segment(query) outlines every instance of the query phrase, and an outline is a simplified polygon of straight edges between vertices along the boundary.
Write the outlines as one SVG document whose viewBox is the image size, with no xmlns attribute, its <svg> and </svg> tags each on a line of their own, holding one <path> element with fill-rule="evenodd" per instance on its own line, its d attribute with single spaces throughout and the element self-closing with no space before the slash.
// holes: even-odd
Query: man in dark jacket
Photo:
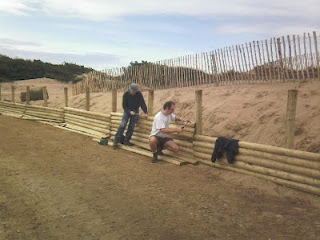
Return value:
<svg viewBox="0 0 320 240">
<path fill-rule="evenodd" d="M 124 93 L 122 105 L 124 110 L 123 115 L 123 117 L 120 125 L 115 136 L 115 140 L 114 141 L 113 146 L 116 147 L 120 141 L 120 139 L 123 134 L 127 124 L 129 120 L 130 121 L 128 127 L 124 141 L 124 145 L 130 146 L 134 145 L 130 142 L 134 129 L 135 125 L 138 120 L 139 112 L 139 108 L 141 107 L 144 113 L 147 114 L 147 107 L 144 100 L 142 93 L 139 90 L 139 86 L 133 82 L 130 86 L 128 91 Z"/>
</svg>

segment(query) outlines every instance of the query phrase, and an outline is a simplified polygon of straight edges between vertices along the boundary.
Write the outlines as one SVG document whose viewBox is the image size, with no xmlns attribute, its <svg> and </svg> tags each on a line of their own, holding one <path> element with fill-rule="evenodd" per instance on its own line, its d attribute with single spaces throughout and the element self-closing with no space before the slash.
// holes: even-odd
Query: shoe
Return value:
<svg viewBox="0 0 320 240">
<path fill-rule="evenodd" d="M 158 160 L 158 153 L 156 152 L 154 153 L 153 154 L 152 163 L 156 163 Z"/>
<path fill-rule="evenodd" d="M 118 142 L 116 141 L 114 141 L 112 146 L 114 147 L 112 148 L 117 148 L 118 146 Z"/>
<path fill-rule="evenodd" d="M 160 155 L 164 155 L 163 151 L 162 153 L 162 149 L 159 145 L 157 148 L 158 157 Z"/>
<path fill-rule="evenodd" d="M 128 146 L 132 146 L 135 145 L 129 142 L 124 142 L 124 145 Z"/>
</svg>

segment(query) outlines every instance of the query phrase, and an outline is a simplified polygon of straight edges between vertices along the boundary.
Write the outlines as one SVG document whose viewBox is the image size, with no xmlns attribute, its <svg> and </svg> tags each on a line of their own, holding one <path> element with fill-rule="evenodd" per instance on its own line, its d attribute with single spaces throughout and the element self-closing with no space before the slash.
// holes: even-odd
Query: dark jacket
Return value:
<svg viewBox="0 0 320 240">
<path fill-rule="evenodd" d="M 225 138 L 223 137 L 219 137 L 216 141 L 214 151 L 212 155 L 211 161 L 214 162 L 219 158 L 222 156 L 223 151 L 226 151 L 226 155 L 228 163 L 231 164 L 234 162 L 234 156 L 239 153 L 238 147 L 239 149 L 238 140 Z"/>
<path fill-rule="evenodd" d="M 144 100 L 142 93 L 139 90 L 135 95 L 131 95 L 129 91 L 126 91 L 123 96 L 123 100 L 122 105 L 125 112 L 130 116 L 130 111 L 135 111 L 133 112 L 137 113 L 139 112 L 139 108 L 140 106 L 146 115 L 147 113 L 147 107 Z"/>
</svg>

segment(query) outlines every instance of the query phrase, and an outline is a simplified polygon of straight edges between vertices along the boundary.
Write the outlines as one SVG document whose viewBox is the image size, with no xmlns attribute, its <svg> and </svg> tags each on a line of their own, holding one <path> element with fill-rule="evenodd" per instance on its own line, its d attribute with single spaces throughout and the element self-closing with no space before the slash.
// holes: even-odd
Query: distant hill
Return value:
<svg viewBox="0 0 320 240">
<path fill-rule="evenodd" d="M 74 83 L 82 79 L 77 76 L 93 71 L 93 69 L 82 66 L 76 64 L 64 62 L 64 63 L 59 65 L 43 62 L 40 60 L 26 60 L 18 58 L 11 58 L 7 56 L 0 54 L 0 82 L 8 82 L 29 79 L 46 77 L 47 78 L 57 79 L 63 82 L 72 82 Z"/>
</svg>

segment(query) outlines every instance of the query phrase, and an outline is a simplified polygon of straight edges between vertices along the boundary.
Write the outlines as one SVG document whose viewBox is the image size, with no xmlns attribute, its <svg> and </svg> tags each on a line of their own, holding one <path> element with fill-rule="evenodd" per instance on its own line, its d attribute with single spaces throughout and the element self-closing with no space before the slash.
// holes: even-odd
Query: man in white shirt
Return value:
<svg viewBox="0 0 320 240">
<path fill-rule="evenodd" d="M 155 115 L 149 140 L 149 144 L 150 148 L 153 153 L 153 157 L 152 162 L 153 163 L 157 162 L 158 155 L 163 148 L 167 149 L 174 152 L 179 152 L 179 146 L 174 142 L 172 138 L 168 138 L 166 134 L 177 133 L 181 133 L 184 129 L 180 127 L 176 128 L 169 128 L 169 124 L 174 121 L 179 120 L 184 122 L 185 120 L 178 116 L 173 113 L 175 108 L 174 102 L 170 101 L 165 103 L 162 110 Z"/>
</svg>

